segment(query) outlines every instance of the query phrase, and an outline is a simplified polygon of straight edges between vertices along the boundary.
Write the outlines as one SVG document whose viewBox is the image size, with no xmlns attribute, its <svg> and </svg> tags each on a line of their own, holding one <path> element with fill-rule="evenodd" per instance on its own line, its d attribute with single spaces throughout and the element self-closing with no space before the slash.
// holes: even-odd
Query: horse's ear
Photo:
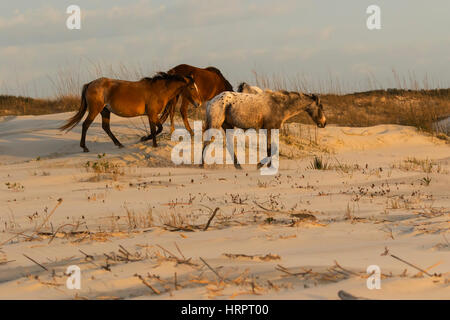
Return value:
<svg viewBox="0 0 450 320">
<path fill-rule="evenodd" d="M 319 106 L 321 103 L 319 95 L 313 94 L 311 94 L 310 96 Z"/>
<path fill-rule="evenodd" d="M 191 83 L 195 81 L 194 80 L 192 76 L 191 75 L 188 75 L 183 77 L 186 81 L 187 83 Z"/>
</svg>

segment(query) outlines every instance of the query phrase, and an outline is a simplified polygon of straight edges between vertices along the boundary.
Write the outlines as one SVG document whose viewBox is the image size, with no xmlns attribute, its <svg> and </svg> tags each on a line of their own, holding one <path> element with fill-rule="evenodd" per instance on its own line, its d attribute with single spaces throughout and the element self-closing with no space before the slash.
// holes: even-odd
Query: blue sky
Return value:
<svg viewBox="0 0 450 320">
<path fill-rule="evenodd" d="M 99 64 L 104 66 L 103 73 L 108 76 L 114 75 L 106 66 L 135 68 L 149 75 L 158 70 L 165 70 L 182 62 L 202 67 L 211 65 L 219 67 L 235 87 L 242 80 L 253 82 L 253 71 L 270 76 L 274 74 L 287 78 L 303 76 L 310 80 L 311 91 L 317 90 L 331 78 L 338 78 L 345 91 L 369 89 L 368 79 L 373 78 L 381 88 L 396 86 L 392 70 L 407 78 L 413 73 L 419 82 L 427 76 L 432 86 L 450 87 L 450 0 L 421 1 L 413 0 L 380 1 L 352 0 L 337 1 L 333 0 L 259 0 L 255 1 L 149 0 L 108 1 L 104 0 L 35 0 L 31 1 L 17 0 L 0 3 L 0 93 L 28 94 L 34 96 L 50 96 L 55 90 L 50 78 L 55 80 L 58 72 L 71 72 L 82 82 L 98 75 L 93 66 Z M 381 7 L 382 30 L 370 31 L 366 28 L 366 8 L 373 3 Z M 82 12 L 82 30 L 67 30 L 65 23 L 67 18 L 66 9 L 71 4 L 80 5 Z"/>
</svg>

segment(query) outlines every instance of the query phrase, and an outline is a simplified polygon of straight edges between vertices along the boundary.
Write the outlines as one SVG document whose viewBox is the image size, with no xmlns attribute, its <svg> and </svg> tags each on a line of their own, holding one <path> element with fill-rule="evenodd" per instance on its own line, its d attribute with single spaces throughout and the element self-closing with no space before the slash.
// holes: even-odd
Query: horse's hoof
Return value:
<svg viewBox="0 0 450 320">
<path fill-rule="evenodd" d="M 257 166 L 258 171 L 260 169 L 265 165 L 261 163 L 258 163 Z"/>
<path fill-rule="evenodd" d="M 87 153 L 88 151 L 89 153 L 89 149 L 87 147 L 83 147 L 83 152 Z"/>
<path fill-rule="evenodd" d="M 235 169 L 242 170 L 242 168 L 240 164 L 235 164 L 234 167 L 235 165 Z"/>
<path fill-rule="evenodd" d="M 120 144 L 118 145 L 119 149 L 125 148 L 124 147 L 124 145 Z"/>
</svg>

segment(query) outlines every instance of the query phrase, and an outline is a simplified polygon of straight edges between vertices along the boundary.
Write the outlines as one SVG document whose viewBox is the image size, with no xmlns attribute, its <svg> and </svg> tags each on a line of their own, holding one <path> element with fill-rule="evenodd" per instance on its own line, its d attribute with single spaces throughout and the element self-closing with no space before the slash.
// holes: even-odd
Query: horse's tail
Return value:
<svg viewBox="0 0 450 320">
<path fill-rule="evenodd" d="M 207 67 L 206 70 L 213 72 L 220 76 L 223 80 L 225 85 L 225 91 L 234 91 L 233 88 L 233 87 L 229 81 L 224 77 L 220 70 L 214 67 L 210 66 L 211 67 Z"/>
<path fill-rule="evenodd" d="M 66 130 L 69 131 L 73 129 L 82 119 L 87 109 L 86 92 L 88 87 L 91 83 L 92 82 L 85 84 L 84 85 L 82 89 L 81 100 L 81 104 L 79 109 L 78 112 L 69 119 L 66 124 L 65 124 L 59 128 L 62 131 Z"/>
</svg>

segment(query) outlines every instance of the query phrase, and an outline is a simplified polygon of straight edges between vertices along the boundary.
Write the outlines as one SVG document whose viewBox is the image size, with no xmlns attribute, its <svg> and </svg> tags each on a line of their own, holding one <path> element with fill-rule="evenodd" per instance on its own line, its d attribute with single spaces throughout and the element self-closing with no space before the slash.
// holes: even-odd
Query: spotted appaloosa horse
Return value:
<svg viewBox="0 0 450 320">
<path fill-rule="evenodd" d="M 280 91 L 275 92 L 267 92 L 256 94 L 229 92 L 224 92 L 208 102 L 206 110 L 206 122 L 205 131 L 211 128 L 220 129 L 232 129 L 236 127 L 243 129 L 267 129 L 268 137 L 267 150 L 267 154 L 270 155 L 271 145 L 270 129 L 280 129 L 285 121 L 304 111 L 306 111 L 319 128 L 324 128 L 326 125 L 326 118 L 323 111 L 323 107 L 319 97 L 313 94 L 311 95 L 294 92 Z M 240 166 L 235 155 L 235 167 L 240 168 Z M 210 142 L 204 145 L 203 152 L 204 150 Z"/>
</svg>

